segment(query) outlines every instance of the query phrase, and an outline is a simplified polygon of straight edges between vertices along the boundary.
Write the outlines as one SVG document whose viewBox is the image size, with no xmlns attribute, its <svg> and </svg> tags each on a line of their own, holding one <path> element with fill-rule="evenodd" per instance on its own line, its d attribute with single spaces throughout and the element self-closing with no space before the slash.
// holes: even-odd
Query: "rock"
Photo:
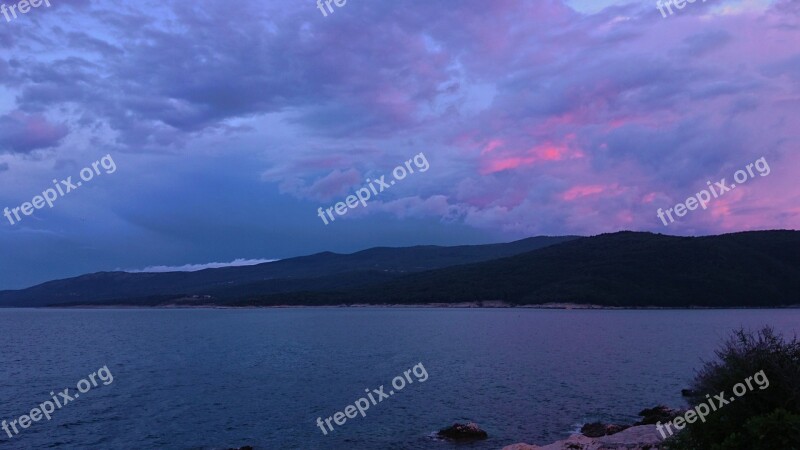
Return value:
<svg viewBox="0 0 800 450">
<path fill-rule="evenodd" d="M 608 424 L 607 426 L 606 424 L 606 434 L 607 436 L 616 434 L 617 433 L 621 432 L 631 427 L 628 425 Z"/>
<path fill-rule="evenodd" d="M 458 441 L 473 440 L 487 439 L 488 435 L 485 431 L 481 430 L 477 424 L 473 423 L 464 424 L 456 423 L 450 427 L 442 429 L 437 433 L 439 437 Z"/>
<path fill-rule="evenodd" d="M 541 447 L 524 443 L 516 443 L 518 444 L 514 444 L 507 446 L 503 447 L 502 450 L 539 450 L 542 448 Z"/>
<path fill-rule="evenodd" d="M 644 418 L 633 425 L 653 425 L 659 422 L 664 423 L 670 421 L 681 414 L 681 410 L 674 410 L 664 405 L 660 405 L 653 408 L 641 410 L 638 415 Z"/>
<path fill-rule="evenodd" d="M 659 449 L 662 439 L 654 425 L 641 425 L 639 426 L 633 426 L 611 436 L 600 437 L 596 440 L 600 445 L 597 450 L 622 448 L 646 450 L 651 449 Z"/>
<path fill-rule="evenodd" d="M 606 435 L 606 429 L 605 425 L 599 422 L 592 422 L 594 423 L 589 423 L 582 426 L 580 432 L 584 435 L 588 437 L 600 437 Z"/>
<path fill-rule="evenodd" d="M 643 425 L 628 428 L 611 436 L 606 436 L 598 438 L 590 438 L 580 434 L 576 434 L 565 440 L 560 441 L 541 447 L 528 444 L 516 444 L 502 448 L 505 450 L 615 450 L 619 449 L 634 450 L 656 450 L 661 449 L 661 439 L 654 425 Z"/>
<path fill-rule="evenodd" d="M 580 430 L 583 435 L 592 438 L 615 434 L 630 427 L 628 425 L 606 424 L 598 422 L 586 424 Z"/>
<path fill-rule="evenodd" d="M 682 389 L 681 391 L 681 395 L 684 397 L 694 397 L 698 395 L 699 394 L 698 392 L 691 389 Z"/>
</svg>

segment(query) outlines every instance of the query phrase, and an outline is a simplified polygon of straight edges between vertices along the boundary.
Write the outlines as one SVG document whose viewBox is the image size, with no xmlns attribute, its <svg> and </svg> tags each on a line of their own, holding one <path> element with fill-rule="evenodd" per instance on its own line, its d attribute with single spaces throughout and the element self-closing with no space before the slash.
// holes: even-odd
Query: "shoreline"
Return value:
<svg viewBox="0 0 800 450">
<path fill-rule="evenodd" d="M 655 450 L 663 448 L 663 440 L 658 435 L 655 425 L 637 425 L 613 434 L 592 438 L 580 433 L 573 434 L 567 438 L 551 443 L 543 445 L 530 444 L 522 442 L 502 447 L 502 450 L 555 450 L 574 449 L 597 450 L 606 450 L 622 448 L 630 450 Z"/>
<path fill-rule="evenodd" d="M 75 305 L 52 305 L 37 307 L 16 306 L 0 307 L 0 309 L 307 309 L 311 308 L 324 309 L 356 308 L 407 309 L 528 309 L 551 310 L 697 310 L 769 310 L 800 309 L 800 305 L 776 306 L 765 307 L 757 306 L 708 307 L 702 306 L 674 307 L 650 306 L 619 307 L 588 304 L 558 303 L 551 303 L 536 305 L 518 305 L 497 301 L 479 302 L 405 304 L 372 304 L 362 303 L 331 305 L 284 305 L 250 306 L 233 306 L 206 304 L 191 305 L 183 304 L 168 304 L 155 306 L 118 304 L 100 305 L 95 304 Z"/>
</svg>

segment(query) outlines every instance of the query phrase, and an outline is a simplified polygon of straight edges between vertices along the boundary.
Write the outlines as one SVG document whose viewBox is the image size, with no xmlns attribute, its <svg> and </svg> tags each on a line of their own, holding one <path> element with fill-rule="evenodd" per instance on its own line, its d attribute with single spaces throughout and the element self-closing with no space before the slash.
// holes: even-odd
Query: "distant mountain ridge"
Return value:
<svg viewBox="0 0 800 450">
<path fill-rule="evenodd" d="M 383 281 L 410 273 L 491 260 L 526 252 L 578 238 L 574 236 L 550 237 L 543 236 L 524 239 L 509 243 L 445 247 L 437 246 L 420 246 L 395 248 L 377 247 L 350 254 L 322 253 L 249 266 L 208 269 L 192 272 L 139 273 L 117 272 L 101 272 L 48 282 L 22 290 L 0 291 L 0 307 L 16 306 L 35 307 L 65 304 L 105 304 L 123 301 L 129 304 L 150 305 L 154 300 L 210 295 L 219 300 L 230 300 L 246 296 L 286 292 L 310 288 L 309 280 L 319 290 L 348 288 L 370 282 Z"/>
<path fill-rule="evenodd" d="M 385 303 L 440 303 L 495 300 L 517 305 L 555 303 L 569 303 L 624 307 L 717 307 L 800 306 L 800 231 L 760 231 L 701 237 L 680 237 L 631 232 L 621 232 L 580 239 L 497 260 L 413 274 L 373 286 Z M 353 298 L 369 298 L 367 289 L 346 293 Z"/>
<path fill-rule="evenodd" d="M 800 306 L 800 231 L 777 230 L 734 233 L 716 236 L 680 237 L 640 232 L 620 232 L 588 237 L 537 237 L 505 244 L 451 247 L 374 248 L 348 255 L 324 253 L 253 266 L 210 269 L 192 273 L 134 274 L 119 272 L 101 273 L 51 282 L 23 290 L 0 292 L 0 306 L 111 305 L 162 306 L 249 306 L 454 303 L 494 301 L 514 306 L 559 303 L 587 304 L 614 307 L 767 307 Z"/>
</svg>

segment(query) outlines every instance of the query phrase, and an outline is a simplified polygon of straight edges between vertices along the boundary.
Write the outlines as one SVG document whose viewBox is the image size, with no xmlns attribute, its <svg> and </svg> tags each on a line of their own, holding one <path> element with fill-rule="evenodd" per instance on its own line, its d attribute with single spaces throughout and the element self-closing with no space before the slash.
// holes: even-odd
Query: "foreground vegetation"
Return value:
<svg viewBox="0 0 800 450">
<path fill-rule="evenodd" d="M 692 388 L 693 394 L 689 402 L 694 405 L 707 401 L 706 394 L 714 395 L 723 391 L 729 395 L 734 385 L 763 370 L 769 381 L 769 387 L 752 391 L 708 415 L 705 423 L 698 421 L 688 425 L 686 429 L 669 443 L 669 450 L 796 450 L 800 449 L 800 342 L 795 338 L 788 340 L 768 327 L 756 332 L 738 330 L 717 351 L 718 360 L 706 363 L 696 376 Z"/>
</svg>

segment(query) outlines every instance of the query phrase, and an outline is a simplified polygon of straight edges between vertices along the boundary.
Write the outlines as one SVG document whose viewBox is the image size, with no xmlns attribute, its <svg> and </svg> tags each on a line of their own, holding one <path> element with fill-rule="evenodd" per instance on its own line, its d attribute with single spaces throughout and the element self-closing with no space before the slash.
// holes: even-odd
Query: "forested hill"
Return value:
<svg viewBox="0 0 800 450">
<path fill-rule="evenodd" d="M 800 306 L 800 231 L 756 231 L 704 237 L 679 237 L 639 232 L 621 232 L 588 237 L 537 237 L 505 244 L 451 247 L 376 248 L 346 255 L 323 253 L 253 266 L 203 270 L 198 272 L 148 273 L 107 272 L 50 282 L 24 290 L 0 292 L 0 306 L 128 305 L 143 306 L 249 306 L 448 303 L 499 301 L 512 305 L 533 305 L 549 303 L 569 303 L 624 307 L 749 307 Z"/>
<path fill-rule="evenodd" d="M 705 237 L 679 237 L 637 232 L 622 232 L 579 239 L 492 261 L 422 272 L 341 292 L 290 293 L 240 299 L 239 304 L 260 305 L 301 303 L 310 304 L 363 303 L 442 303 L 498 300 L 518 305 L 556 302 L 628 307 L 735 307 L 739 306 L 756 307 L 800 305 L 800 231 L 757 231 Z"/>
<path fill-rule="evenodd" d="M 508 243 L 444 247 L 440 246 L 420 246 L 397 248 L 379 247 L 348 254 L 326 252 L 251 266 L 210 269 L 193 272 L 145 273 L 113 272 L 101 272 L 45 283 L 26 289 L 11 291 L 0 291 L 0 306 L 20 306 L 31 307 L 64 304 L 107 304 L 122 301 L 129 304 L 155 304 L 177 298 L 211 296 L 217 301 L 228 300 L 248 296 L 308 289 L 323 290 L 349 288 L 371 282 L 392 279 L 406 274 L 457 265 L 486 261 L 519 254 L 578 238 L 574 236 L 549 237 L 539 236 Z"/>
</svg>

